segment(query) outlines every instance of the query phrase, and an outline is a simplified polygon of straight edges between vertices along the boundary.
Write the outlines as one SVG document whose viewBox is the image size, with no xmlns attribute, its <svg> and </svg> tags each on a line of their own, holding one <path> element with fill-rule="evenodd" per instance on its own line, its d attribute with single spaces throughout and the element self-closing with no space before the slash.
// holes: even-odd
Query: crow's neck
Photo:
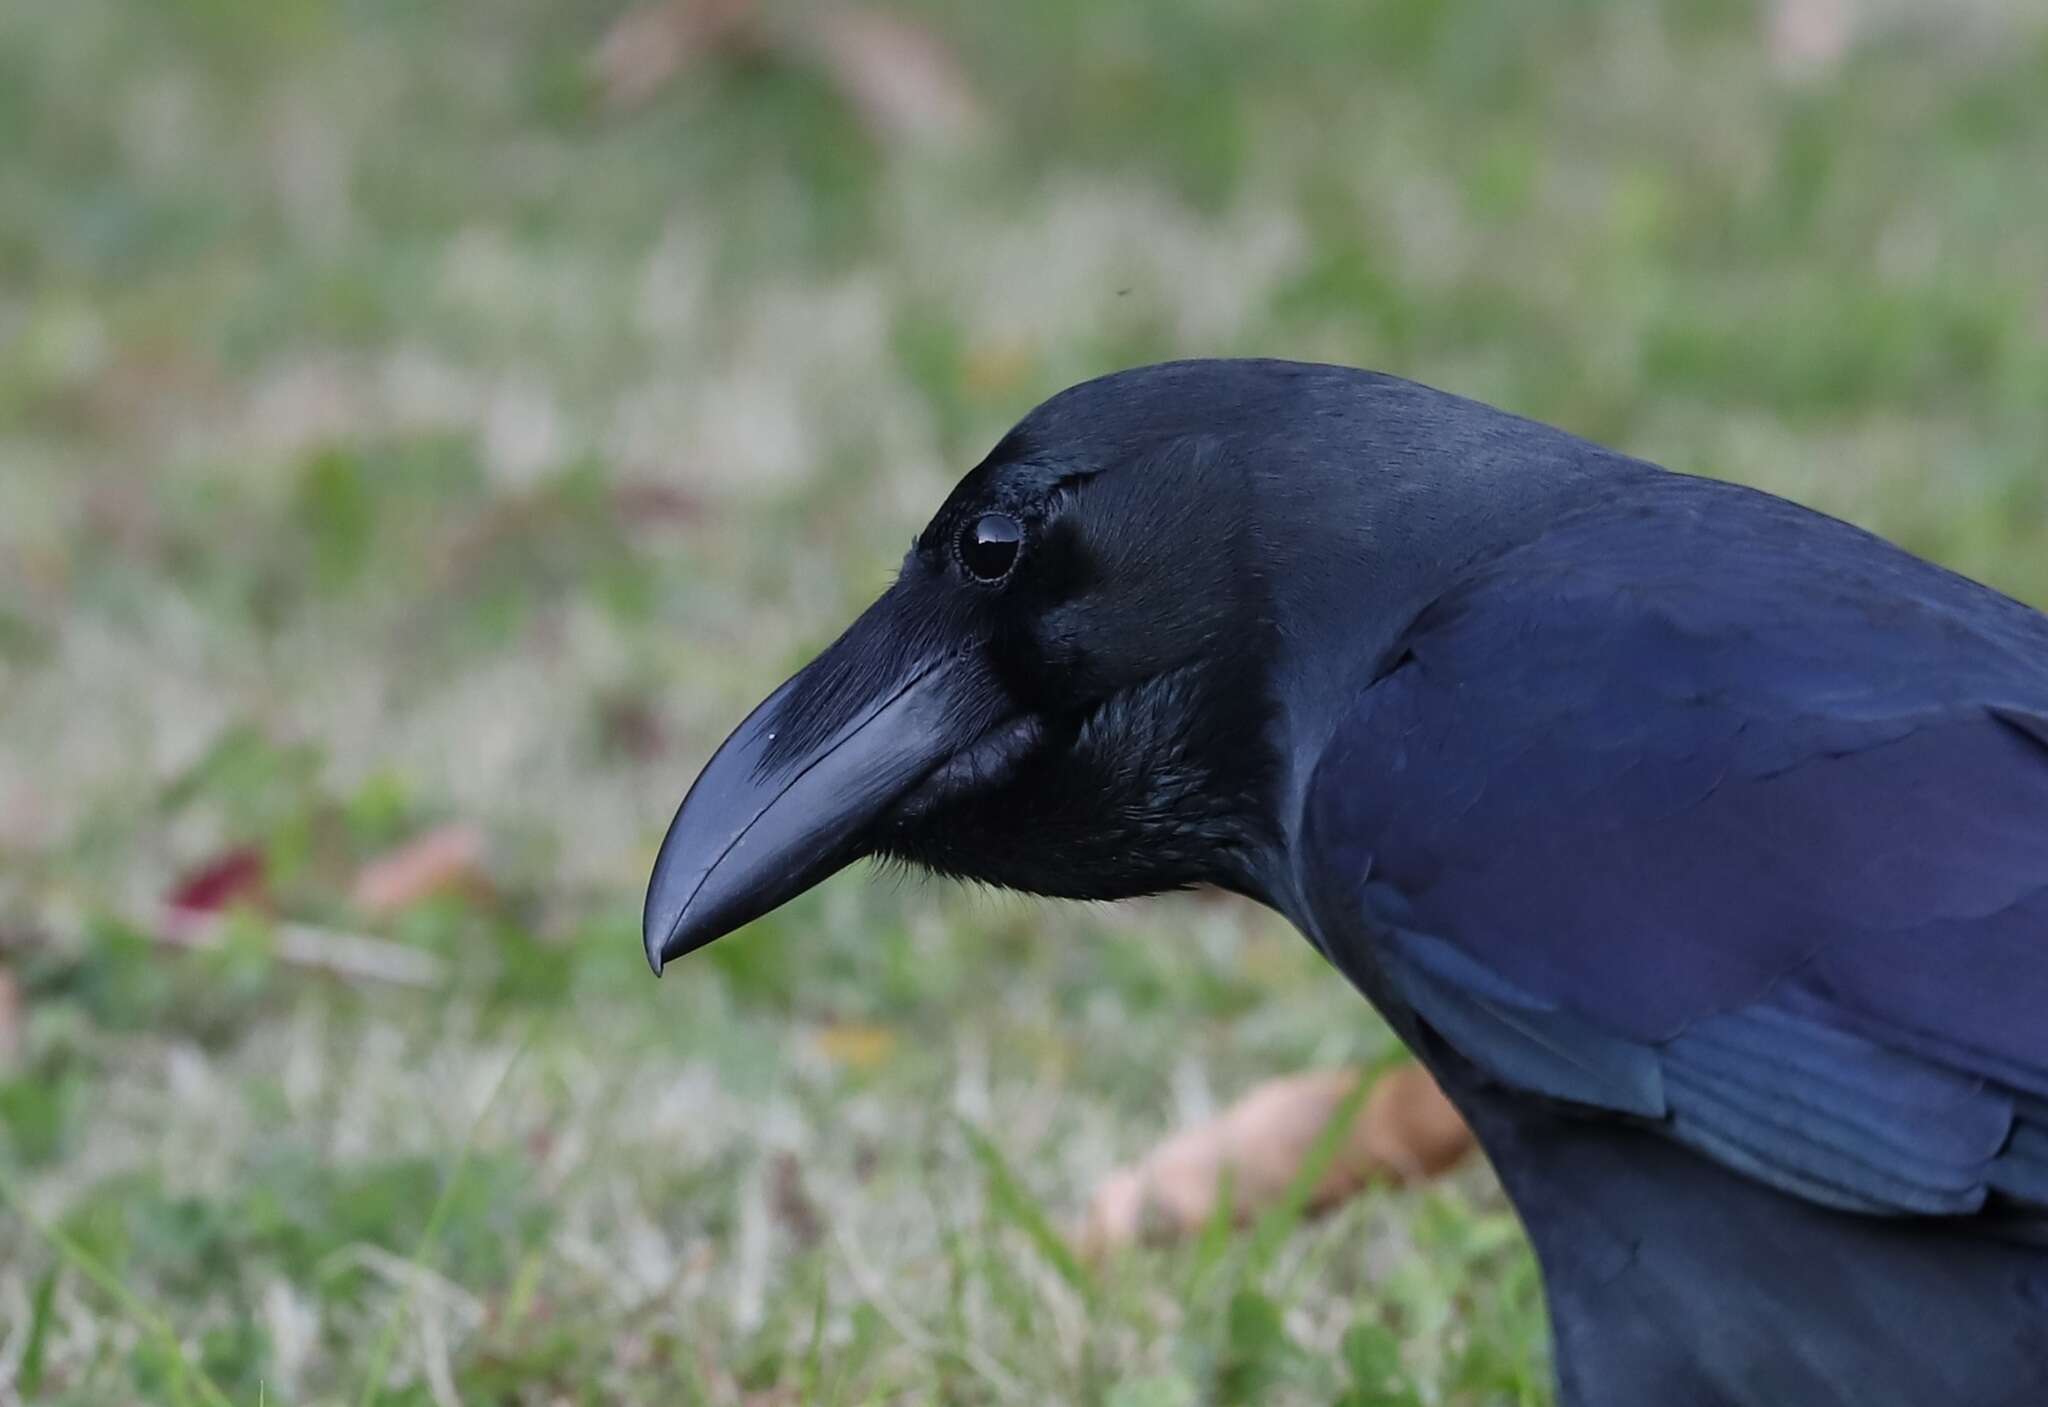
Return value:
<svg viewBox="0 0 2048 1407">
<path fill-rule="evenodd" d="M 1268 468 L 1254 498 L 1262 507 L 1261 535 L 1272 572 L 1265 585 L 1272 622 L 1280 623 L 1272 664 L 1274 753 L 1283 760 L 1273 799 L 1283 852 L 1291 850 L 1312 772 L 1331 737 L 1417 616 L 1478 565 L 1539 535 L 1559 517 L 1613 493 L 1617 481 L 1664 472 L 1547 426 L 1393 378 L 1374 378 L 1342 407 L 1333 407 L 1314 462 Z M 1293 872 L 1282 854 L 1263 868 L 1259 897 L 1285 910 L 1293 909 Z"/>
</svg>

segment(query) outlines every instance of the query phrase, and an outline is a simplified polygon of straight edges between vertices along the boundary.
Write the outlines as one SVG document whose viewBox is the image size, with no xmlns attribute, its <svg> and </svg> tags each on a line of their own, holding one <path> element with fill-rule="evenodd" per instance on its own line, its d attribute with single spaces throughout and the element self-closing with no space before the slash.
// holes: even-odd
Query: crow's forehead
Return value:
<svg viewBox="0 0 2048 1407">
<path fill-rule="evenodd" d="M 1190 436 L 1237 444 L 1287 433 L 1324 393 L 1360 376 L 1350 369 L 1270 360 L 1197 360 L 1157 364 L 1119 372 L 1076 385 L 1049 398 L 1025 416 L 955 488 L 917 541 L 921 550 L 945 541 L 970 514 L 1001 511 L 1031 517 L 1064 488 L 1103 471 L 1149 458 L 1160 446 Z"/>
</svg>

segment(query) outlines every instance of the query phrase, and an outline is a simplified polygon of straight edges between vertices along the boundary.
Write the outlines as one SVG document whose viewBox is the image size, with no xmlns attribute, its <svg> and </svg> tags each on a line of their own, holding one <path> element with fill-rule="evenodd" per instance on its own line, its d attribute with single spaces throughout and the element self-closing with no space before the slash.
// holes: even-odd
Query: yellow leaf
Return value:
<svg viewBox="0 0 2048 1407">
<path fill-rule="evenodd" d="M 834 1062 L 856 1070 L 870 1070 L 880 1065 L 892 1054 L 898 1039 L 889 1028 L 867 1023 L 845 1022 L 824 1026 L 816 1032 L 816 1042 L 821 1052 Z"/>
</svg>

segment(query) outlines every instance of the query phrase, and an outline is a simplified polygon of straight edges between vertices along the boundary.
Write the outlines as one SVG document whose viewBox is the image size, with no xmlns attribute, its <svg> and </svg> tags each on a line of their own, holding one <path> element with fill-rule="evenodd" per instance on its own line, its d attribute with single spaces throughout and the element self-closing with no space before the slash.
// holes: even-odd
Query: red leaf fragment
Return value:
<svg viewBox="0 0 2048 1407">
<path fill-rule="evenodd" d="M 167 906 L 175 913 L 189 915 L 214 915 L 239 903 L 260 903 L 266 893 L 267 861 L 262 849 L 252 846 L 240 846 L 221 853 L 181 876 L 166 899 Z"/>
</svg>

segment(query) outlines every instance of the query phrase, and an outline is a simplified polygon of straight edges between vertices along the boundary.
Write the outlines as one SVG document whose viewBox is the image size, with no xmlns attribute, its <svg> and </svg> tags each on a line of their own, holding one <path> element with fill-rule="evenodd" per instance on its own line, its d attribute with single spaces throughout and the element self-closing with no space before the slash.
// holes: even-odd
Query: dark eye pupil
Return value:
<svg viewBox="0 0 2048 1407">
<path fill-rule="evenodd" d="M 978 579 L 993 581 L 1006 575 L 1015 562 L 1022 544 L 1023 527 L 1016 519 L 1002 514 L 986 514 L 971 523 L 962 534 L 960 545 L 961 560 L 966 569 Z"/>
</svg>

